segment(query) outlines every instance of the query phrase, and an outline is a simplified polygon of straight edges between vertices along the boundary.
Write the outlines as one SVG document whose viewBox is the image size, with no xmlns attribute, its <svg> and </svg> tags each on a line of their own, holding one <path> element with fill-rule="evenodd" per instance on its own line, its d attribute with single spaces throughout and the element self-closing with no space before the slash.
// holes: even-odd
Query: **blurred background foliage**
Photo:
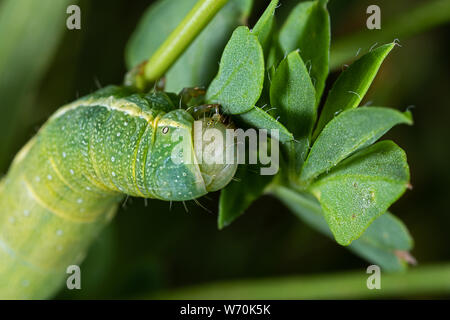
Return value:
<svg viewBox="0 0 450 320">
<path fill-rule="evenodd" d="M 174 288 L 217 281 L 297 275 L 307 277 L 313 274 L 332 273 L 351 269 L 365 271 L 367 263 L 305 225 L 276 199 L 266 196 L 254 203 L 245 215 L 221 232 L 217 230 L 217 212 L 218 194 L 211 194 L 199 200 L 214 213 L 207 212 L 193 202 L 187 203 L 188 213 L 181 203 L 174 203 L 171 210 L 166 202 L 128 198 L 113 222 L 95 243 L 82 267 L 82 290 L 61 292 L 59 298 L 122 298 L 153 295 Z M 22 10 L 19 6 L 38 2 L 33 0 L 17 0 L 14 16 L 5 15 L 6 0 L 0 0 L 0 173 L 4 174 L 15 154 L 55 110 L 64 104 L 108 84 L 120 84 L 126 71 L 124 49 L 130 36 L 151 0 L 108 0 L 50 1 L 51 5 Z M 391 209 L 407 225 L 415 240 L 413 254 L 421 265 L 449 261 L 450 219 L 448 202 L 450 178 L 449 159 L 450 117 L 449 98 L 449 24 L 440 25 L 410 37 L 398 37 L 402 47 L 395 48 L 383 65 L 363 104 L 383 105 L 403 110 L 411 107 L 416 124 L 412 127 L 400 126 L 393 129 L 386 138 L 393 138 L 407 153 L 411 171 L 413 190 L 407 192 Z M 382 23 L 381 37 L 384 25 L 395 22 L 398 16 L 417 6 L 430 1 L 420 0 L 330 0 L 329 7 L 331 18 L 332 44 L 346 41 L 350 35 L 366 30 L 367 5 L 376 4 L 381 7 Z M 82 13 L 82 29 L 70 31 L 65 27 L 66 6 L 78 2 Z M 277 12 L 280 22 L 298 1 L 284 0 Z M 249 24 L 253 24 L 269 1 L 257 0 Z M 326 82 L 328 89 L 344 66 L 337 65 Z M 15 35 L 4 31 L 11 22 L 17 26 Z M 20 22 L 35 19 L 32 25 L 20 29 Z M 432 291 L 420 297 L 433 297 Z"/>
</svg>

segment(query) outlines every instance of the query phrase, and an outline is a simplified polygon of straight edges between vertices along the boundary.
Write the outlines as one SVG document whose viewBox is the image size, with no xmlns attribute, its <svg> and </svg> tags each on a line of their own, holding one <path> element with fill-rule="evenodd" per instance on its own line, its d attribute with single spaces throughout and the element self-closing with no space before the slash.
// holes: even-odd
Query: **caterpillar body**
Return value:
<svg viewBox="0 0 450 320">
<path fill-rule="evenodd" d="M 171 154 L 177 142 L 171 138 L 173 134 L 192 137 L 194 117 L 187 110 L 177 108 L 179 96 L 160 92 L 146 94 L 134 94 L 125 88 L 110 86 L 78 100 L 58 110 L 18 154 L 0 185 L 0 299 L 24 299 L 45 298 L 53 295 L 65 280 L 67 267 L 81 262 L 91 241 L 113 216 L 118 205 L 125 195 L 175 201 L 190 200 L 222 188 L 230 181 L 236 170 L 235 164 L 212 165 L 189 163 L 174 163 L 171 159 Z M 194 155 L 197 151 L 195 140 L 190 138 L 190 150 Z M 225 125 L 217 121 L 212 125 L 225 132 Z M 212 121 L 203 118 L 210 125 Z"/>
</svg>

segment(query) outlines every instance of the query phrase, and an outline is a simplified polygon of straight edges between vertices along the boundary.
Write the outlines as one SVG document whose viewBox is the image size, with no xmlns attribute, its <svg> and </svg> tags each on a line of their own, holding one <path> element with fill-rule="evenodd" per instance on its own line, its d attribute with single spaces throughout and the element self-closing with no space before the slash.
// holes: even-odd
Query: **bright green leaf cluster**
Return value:
<svg viewBox="0 0 450 320">
<path fill-rule="evenodd" d="M 370 145 L 376 141 L 392 127 L 397 124 L 412 124 L 411 116 L 409 112 L 401 113 L 395 110 L 381 107 L 363 107 L 346 111 L 334 118 L 323 130 L 314 144 L 304 165 L 300 178 L 303 181 L 309 181 L 317 177 L 321 174 L 332 169 L 339 163 L 353 153 Z"/>
<path fill-rule="evenodd" d="M 330 34 L 330 21 L 325 0 L 305 1 L 298 4 L 283 23 L 277 24 L 274 17 L 279 0 L 272 0 L 263 14 L 252 29 L 242 26 L 235 28 L 222 54 L 218 72 L 207 88 L 205 102 L 220 105 L 225 113 L 231 115 L 237 125 L 262 129 L 278 129 L 282 155 L 280 173 L 273 177 L 258 176 L 255 165 L 241 165 L 235 180 L 222 191 L 219 209 L 219 228 L 227 226 L 245 211 L 263 192 L 271 192 L 308 223 L 327 235 L 333 235 L 337 242 L 369 260 L 382 265 L 388 270 L 399 270 L 404 264 L 396 253 L 411 250 L 412 241 L 405 227 L 390 214 L 383 215 L 404 192 L 409 184 L 409 170 L 404 151 L 391 141 L 375 142 L 394 126 L 400 124 L 412 124 L 411 114 L 383 107 L 358 107 L 367 92 L 383 61 L 395 45 L 390 43 L 372 50 L 356 61 L 342 72 L 324 100 L 322 96 L 329 70 Z M 213 21 L 167 75 L 169 89 L 178 90 L 185 86 L 205 85 L 213 78 L 208 76 L 211 63 L 215 63 L 213 54 L 205 55 L 205 51 L 213 51 L 221 45 L 212 41 L 216 34 L 221 40 L 227 32 L 219 33 L 225 24 Z M 130 43 L 128 56 L 133 57 L 144 51 L 147 55 L 128 59 L 132 66 L 152 52 L 138 49 L 137 42 L 142 47 L 142 39 Z M 235 4 L 239 1 L 232 1 L 218 15 L 245 16 L 249 12 Z M 150 18 L 158 21 L 156 5 L 146 22 L 151 25 Z M 160 5 L 170 6 L 171 0 L 161 0 Z M 318 112 L 323 100 L 322 112 Z"/>
<path fill-rule="evenodd" d="M 371 51 L 355 62 L 342 73 L 330 91 L 318 121 L 317 112 L 328 71 L 330 39 L 329 20 L 325 1 L 309 1 L 300 3 L 292 12 L 278 32 L 273 31 L 273 16 L 277 1 L 272 1 L 251 32 L 242 28 L 236 30 L 222 56 L 220 71 L 208 89 L 207 97 L 211 103 L 220 103 L 226 112 L 237 115 L 238 120 L 258 128 L 282 128 L 281 140 L 286 157 L 282 175 L 288 180 L 275 179 L 272 185 L 284 184 L 302 190 L 316 197 L 322 207 L 324 219 L 338 243 L 346 245 L 359 238 L 373 221 L 388 210 L 390 205 L 403 194 L 409 183 L 409 170 L 404 152 L 392 142 L 373 144 L 391 128 L 398 124 L 413 124 L 410 112 L 402 113 L 392 109 L 381 107 L 358 107 L 386 56 L 393 48 L 395 44 L 387 44 Z M 253 179 L 243 178 L 240 183 L 233 183 L 223 191 L 220 208 L 219 221 L 220 228 L 228 224 L 243 212 L 262 192 L 270 182 L 262 182 L 255 188 Z M 268 113 L 258 106 L 253 106 L 267 90 L 270 104 Z M 367 244 L 351 246 L 362 247 L 369 251 Z M 269 52 L 264 57 L 266 61 L 261 61 L 262 52 Z M 261 73 L 266 65 L 266 77 Z"/>
</svg>

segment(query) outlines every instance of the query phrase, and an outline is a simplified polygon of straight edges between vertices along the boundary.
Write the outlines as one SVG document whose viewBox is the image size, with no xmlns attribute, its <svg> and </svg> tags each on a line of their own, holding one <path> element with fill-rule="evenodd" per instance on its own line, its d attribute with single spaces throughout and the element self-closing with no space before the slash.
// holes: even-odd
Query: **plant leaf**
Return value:
<svg viewBox="0 0 450 320">
<path fill-rule="evenodd" d="M 272 40 L 272 42 L 267 56 L 266 67 L 268 73 L 269 79 L 269 80 L 273 78 L 274 74 L 275 74 L 276 68 L 279 64 L 285 57 L 283 52 L 279 43 L 278 36 L 279 35 L 275 34 Z M 274 24 L 274 28 L 277 28 L 276 23 L 275 21 Z"/>
<path fill-rule="evenodd" d="M 325 85 L 325 81 L 327 77 L 329 68 L 330 34 L 330 28 L 329 15 L 326 6 L 326 2 L 312 1 L 307 1 L 299 3 L 292 11 L 280 31 L 279 39 L 282 50 L 286 53 L 296 50 L 300 50 L 300 55 L 310 71 L 310 75 L 315 86 L 316 92 L 316 103 L 318 104 Z"/>
<path fill-rule="evenodd" d="M 308 72 L 298 52 L 294 51 L 289 54 L 280 64 L 276 70 L 270 89 L 270 99 L 272 107 L 276 108 L 275 113 L 280 117 L 281 121 L 294 135 L 296 139 L 300 139 L 309 137 L 313 126 L 316 114 L 315 103 L 315 89 L 309 77 Z"/>
<path fill-rule="evenodd" d="M 396 201 L 405 191 L 409 182 L 409 170 L 404 151 L 391 141 L 382 141 L 357 153 L 344 161 L 330 173 L 320 179 L 310 186 L 309 190 L 319 201 L 323 209 L 325 218 L 338 243 L 345 245 L 358 238 L 371 223 L 375 219 L 386 211 L 392 203 Z"/>
<path fill-rule="evenodd" d="M 334 118 L 335 114 L 348 109 L 356 108 L 360 103 L 369 88 L 379 69 L 383 61 L 396 44 L 392 43 L 377 48 L 366 54 L 341 73 L 329 93 L 322 112 L 319 119 L 314 135 L 314 140 L 327 123 Z"/>
<path fill-rule="evenodd" d="M 278 41 L 278 37 L 277 26 L 276 21 L 274 16 L 272 27 L 272 31 L 269 45 L 265 48 L 263 48 L 265 59 L 265 64 L 266 68 L 265 73 L 263 88 L 261 95 L 256 105 L 270 105 L 270 91 L 271 81 L 275 74 L 276 68 L 282 60 L 283 60 L 284 56 L 280 48 Z"/>
<path fill-rule="evenodd" d="M 261 45 L 265 52 L 268 50 L 268 46 L 270 43 L 271 38 L 270 37 L 272 32 L 274 21 L 274 13 L 279 1 L 277 0 L 272 0 L 266 9 L 263 14 L 259 19 L 252 30 L 253 33 L 258 36 L 258 39 Z"/>
<path fill-rule="evenodd" d="M 253 0 L 230 0 L 218 13 L 165 75 L 165 91 L 178 92 L 186 87 L 207 86 L 217 72 L 218 67 L 217 62 L 220 58 L 222 51 L 232 32 L 236 27 L 243 23 L 248 16 Z M 197 0 L 178 1 L 174 0 L 164 0 L 151 5 L 144 15 L 129 42 L 126 49 L 126 58 L 127 66 L 131 68 L 146 60 L 152 55 L 195 4 Z"/>
<path fill-rule="evenodd" d="M 221 104 L 225 112 L 231 114 L 239 114 L 250 110 L 256 104 L 262 91 L 264 78 L 264 61 L 263 52 L 256 35 L 252 34 L 248 28 L 243 26 L 237 28 L 226 46 L 220 62 L 219 72 L 207 90 L 206 99 L 208 103 L 216 103 Z"/>
<path fill-rule="evenodd" d="M 274 177 L 273 175 L 261 175 L 259 171 L 259 165 L 253 165 L 243 164 L 238 167 L 238 170 L 235 176 L 238 179 L 229 183 L 221 192 L 219 204 L 218 228 L 222 229 L 230 224 L 237 218 L 242 215 L 251 204 L 263 194 L 264 190 Z"/>
<path fill-rule="evenodd" d="M 237 115 L 238 121 L 240 120 L 249 126 L 260 129 L 266 129 L 268 130 L 275 129 L 279 131 L 279 142 L 285 143 L 293 140 L 294 138 L 291 132 L 282 124 L 275 119 L 265 111 L 258 107 L 253 107 L 250 111 Z"/>
<path fill-rule="evenodd" d="M 406 266 L 396 253 L 400 251 L 408 251 L 412 249 L 413 245 L 413 241 L 406 227 L 398 218 L 387 212 L 376 219 L 358 239 L 353 241 L 347 248 L 352 252 L 370 262 L 378 265 L 385 271 L 391 272 L 404 270 Z M 329 237 L 333 238 L 332 232 L 326 222 L 320 204 L 316 199 L 307 194 L 299 193 L 287 188 L 277 186 L 273 191 L 274 195 L 279 199 L 302 220 L 312 228 Z"/>
<path fill-rule="evenodd" d="M 344 159 L 353 153 L 373 143 L 386 133 L 389 129 L 398 124 L 412 124 L 412 117 L 409 111 L 402 113 L 392 109 L 380 107 L 362 107 L 360 108 L 347 110 L 340 114 L 328 123 L 317 139 L 312 147 L 307 159 L 304 164 L 301 174 L 300 179 L 303 183 L 308 183 L 321 174 L 331 169 Z"/>
<path fill-rule="evenodd" d="M 264 80 L 263 89 L 259 99 L 256 105 L 263 105 L 270 104 L 270 80 L 275 70 L 275 66 L 282 60 L 283 56 L 279 47 L 277 36 L 278 35 L 275 17 L 275 11 L 279 2 L 278 0 L 272 0 L 267 8 L 256 24 L 252 31 L 257 35 L 264 52 L 266 70 Z"/>
<path fill-rule="evenodd" d="M 400 271 L 405 269 L 409 261 L 405 261 L 400 253 L 407 253 L 408 256 L 410 251 L 413 247 L 413 240 L 406 227 L 399 219 L 387 211 L 386 213 L 374 220 L 360 238 L 352 242 L 348 247 L 349 249 L 370 262 L 379 265 L 384 270 L 389 272 Z"/>
<path fill-rule="evenodd" d="M 288 153 L 290 169 L 293 176 L 297 176 L 302 165 L 309 146 L 309 142 L 314 122 L 316 117 L 315 98 L 315 90 L 310 78 L 307 70 L 298 52 L 294 51 L 289 54 L 280 64 L 276 70 L 270 88 L 270 99 L 272 107 L 276 108 L 275 111 L 276 115 L 280 117 L 280 121 L 293 133 L 296 140 L 285 147 Z"/>
</svg>

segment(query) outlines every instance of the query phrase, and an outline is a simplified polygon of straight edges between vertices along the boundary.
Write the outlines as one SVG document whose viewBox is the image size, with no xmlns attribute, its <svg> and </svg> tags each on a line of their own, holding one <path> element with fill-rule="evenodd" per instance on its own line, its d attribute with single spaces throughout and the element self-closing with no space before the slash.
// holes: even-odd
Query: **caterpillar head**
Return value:
<svg viewBox="0 0 450 320">
<path fill-rule="evenodd" d="M 194 148 L 197 159 L 202 158 L 199 168 L 206 186 L 208 192 L 220 190 L 228 184 L 236 172 L 237 167 L 236 150 L 234 141 L 227 139 L 226 129 L 226 125 L 220 121 L 220 117 L 210 117 L 204 118 L 197 122 L 194 126 L 199 125 L 198 133 L 201 128 L 201 134 L 194 134 Z"/>
<path fill-rule="evenodd" d="M 231 181 L 237 169 L 236 152 L 234 143 L 227 142 L 226 135 L 226 125 L 220 121 L 219 116 L 205 117 L 195 121 L 190 113 L 182 109 L 178 109 L 167 113 L 158 120 L 152 149 L 147 159 L 146 166 L 146 183 L 148 191 L 153 194 L 156 198 L 179 201 L 193 199 L 204 195 L 209 192 L 221 189 Z M 227 156 L 227 151 L 232 152 Z"/>
</svg>

